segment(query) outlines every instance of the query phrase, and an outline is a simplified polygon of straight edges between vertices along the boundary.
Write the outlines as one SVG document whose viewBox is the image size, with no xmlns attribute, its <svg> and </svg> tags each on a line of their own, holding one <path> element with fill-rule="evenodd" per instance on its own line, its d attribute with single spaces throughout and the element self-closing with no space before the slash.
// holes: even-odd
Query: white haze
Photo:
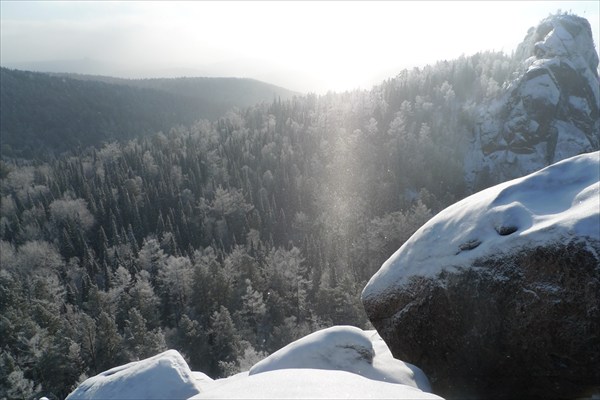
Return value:
<svg viewBox="0 0 600 400">
<path fill-rule="evenodd" d="M 512 52 L 530 27 L 557 10 L 570 11 L 589 20 L 598 46 L 599 9 L 597 1 L 471 2 L 344 2 L 103 2 L 11 2 L 1 1 L 1 66 L 25 69 L 90 73 L 125 77 L 230 76 L 254 78 L 301 92 L 323 93 L 329 90 L 339 91 L 368 87 L 386 78 L 394 76 L 401 70 L 487 50 Z"/>
</svg>

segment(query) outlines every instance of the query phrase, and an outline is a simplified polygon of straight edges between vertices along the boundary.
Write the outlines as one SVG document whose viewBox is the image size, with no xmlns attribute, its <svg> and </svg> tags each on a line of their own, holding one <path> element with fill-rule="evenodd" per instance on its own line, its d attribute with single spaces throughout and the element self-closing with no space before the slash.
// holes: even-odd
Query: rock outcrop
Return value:
<svg viewBox="0 0 600 400">
<path fill-rule="evenodd" d="M 499 182 L 525 175 L 550 164 L 575 155 L 600 149 L 600 94 L 598 74 L 598 56 L 595 50 L 590 25 L 586 19 L 572 15 L 556 15 L 543 20 L 538 27 L 529 31 L 524 41 L 516 51 L 515 57 L 521 64 L 516 77 L 508 86 L 500 99 L 481 107 L 472 143 L 465 162 L 467 178 L 475 186 L 485 186 L 491 182 Z"/>
<path fill-rule="evenodd" d="M 572 398 L 588 396 L 600 389 L 600 154 L 596 152 L 567 159 L 528 176 L 498 185 L 476 194 L 444 210 L 419 229 L 375 274 L 363 291 L 363 303 L 371 321 L 396 357 L 419 366 L 431 380 L 433 392 L 448 398 Z"/>
</svg>

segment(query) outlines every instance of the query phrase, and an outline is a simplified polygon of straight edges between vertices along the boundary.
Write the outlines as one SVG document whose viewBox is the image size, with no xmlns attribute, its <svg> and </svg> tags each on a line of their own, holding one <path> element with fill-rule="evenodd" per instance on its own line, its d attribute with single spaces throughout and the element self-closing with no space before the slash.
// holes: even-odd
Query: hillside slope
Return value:
<svg viewBox="0 0 600 400">
<path fill-rule="evenodd" d="M 293 96 L 293 92 L 275 86 L 252 80 L 228 78 L 198 78 L 131 80 L 80 75 L 54 75 L 1 68 L 1 116 L 2 154 L 32 158 L 40 149 L 60 152 L 82 146 L 98 145 L 106 141 L 131 139 L 140 135 L 166 131 L 178 124 L 189 125 L 200 119 L 216 119 L 234 107 L 244 107 L 264 101 L 270 102 L 278 98 L 286 99 Z"/>
<path fill-rule="evenodd" d="M 50 73 L 51 76 L 64 77 L 84 81 L 92 81 L 145 89 L 151 89 L 199 100 L 203 100 L 217 105 L 222 108 L 221 114 L 233 107 L 243 108 L 251 106 L 262 101 L 272 101 L 275 97 L 286 100 L 300 94 L 278 86 L 252 79 L 245 78 L 223 77 L 219 78 L 209 77 L 154 78 L 148 79 L 127 79 L 104 76 L 67 73 Z"/>
</svg>

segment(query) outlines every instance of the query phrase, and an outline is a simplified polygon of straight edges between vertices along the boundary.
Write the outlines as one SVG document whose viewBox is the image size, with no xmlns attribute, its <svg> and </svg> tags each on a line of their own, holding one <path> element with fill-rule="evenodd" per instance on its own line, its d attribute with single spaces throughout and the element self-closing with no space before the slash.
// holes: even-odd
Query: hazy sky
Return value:
<svg viewBox="0 0 600 400">
<path fill-rule="evenodd" d="M 422 2 L 395 1 L 373 2 L 347 1 L 188 2 L 105 2 L 9 1 L 1 0 L 0 56 L 2 65 L 37 62 L 92 59 L 95 72 L 127 77 L 140 77 L 188 75 L 251 77 L 303 92 L 339 91 L 358 87 L 367 88 L 385 78 L 395 76 L 400 70 L 487 50 L 500 50 L 510 53 L 525 36 L 528 28 L 559 9 L 571 11 L 590 20 L 596 46 L 599 42 L 599 1 L 588 1 Z"/>
</svg>

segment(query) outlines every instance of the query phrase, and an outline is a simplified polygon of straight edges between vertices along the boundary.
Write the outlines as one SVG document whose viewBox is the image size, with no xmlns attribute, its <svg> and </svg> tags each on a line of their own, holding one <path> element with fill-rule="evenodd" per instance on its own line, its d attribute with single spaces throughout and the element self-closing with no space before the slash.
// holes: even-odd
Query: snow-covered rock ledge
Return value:
<svg viewBox="0 0 600 400">
<path fill-rule="evenodd" d="M 445 209 L 422 227 L 385 263 L 364 288 L 363 303 L 371 321 L 396 357 L 419 365 L 430 378 L 435 392 L 448 397 L 508 398 L 535 396 L 542 398 L 586 396 L 600 380 L 600 278 L 600 152 L 595 152 L 567 159 L 525 177 L 504 183 L 475 194 Z"/>
<path fill-rule="evenodd" d="M 186 399 L 200 393 L 200 385 L 201 379 L 191 371 L 182 356 L 176 350 L 170 350 L 144 360 L 134 362 L 113 368 L 88 379 L 81 384 L 77 389 L 68 396 L 66 400 L 103 399 Z"/>
<path fill-rule="evenodd" d="M 174 349 L 148 359 L 117 367 L 88 379 L 69 395 L 68 399 L 183 399 L 312 399 L 442 399 L 431 393 L 428 379 L 419 368 L 393 358 L 390 351 L 376 331 L 366 331 L 350 326 L 337 326 L 315 332 L 288 345 L 256 364 L 251 369 L 228 378 L 213 381 L 202 373 L 190 371 L 184 360 Z"/>
</svg>

